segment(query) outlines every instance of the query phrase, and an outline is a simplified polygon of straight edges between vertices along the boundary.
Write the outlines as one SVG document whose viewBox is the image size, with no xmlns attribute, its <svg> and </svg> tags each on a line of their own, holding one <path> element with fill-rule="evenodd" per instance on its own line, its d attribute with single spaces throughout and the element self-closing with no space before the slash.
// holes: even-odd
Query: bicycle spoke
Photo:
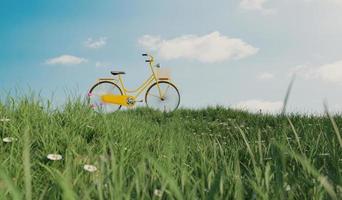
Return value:
<svg viewBox="0 0 342 200">
<path fill-rule="evenodd" d="M 149 96 L 152 96 L 156 98 L 160 99 L 160 97 L 156 95 L 148 93 Z"/>
<path fill-rule="evenodd" d="M 90 91 L 88 95 L 91 108 L 98 112 L 103 112 L 108 113 L 113 112 L 119 109 L 121 107 L 120 106 L 103 102 L 101 97 L 104 95 L 116 94 L 120 94 L 121 92 L 119 88 L 115 85 L 111 83 L 104 82 L 99 84 Z"/>
<path fill-rule="evenodd" d="M 169 84 L 165 90 L 164 95 L 163 93 L 162 97 L 165 97 L 169 88 L 170 88 L 170 86 Z"/>
<path fill-rule="evenodd" d="M 159 85 L 156 84 L 151 87 L 148 91 L 146 98 L 146 102 L 149 107 L 163 112 L 167 112 L 175 110 L 178 107 L 180 98 L 177 89 L 171 83 L 165 82 L 161 82 L 163 83 L 159 83 Z M 159 95 L 155 95 L 155 94 L 159 94 L 160 91 L 161 93 L 161 98 Z"/>
<path fill-rule="evenodd" d="M 92 93 L 91 92 L 91 96 L 95 96 L 98 97 L 102 96 L 102 94 Z"/>
</svg>

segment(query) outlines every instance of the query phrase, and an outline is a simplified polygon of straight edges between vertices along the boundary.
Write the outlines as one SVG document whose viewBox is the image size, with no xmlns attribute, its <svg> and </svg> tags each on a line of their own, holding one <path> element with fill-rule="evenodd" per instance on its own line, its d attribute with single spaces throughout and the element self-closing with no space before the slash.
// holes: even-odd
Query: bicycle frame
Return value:
<svg viewBox="0 0 342 200">
<path fill-rule="evenodd" d="M 135 99 L 148 87 L 153 83 L 156 82 L 157 84 L 159 95 L 161 99 L 162 97 L 162 93 L 160 88 L 159 81 L 155 72 L 153 68 L 154 60 L 154 58 L 153 57 L 149 55 L 149 66 L 152 73 L 152 75 L 140 85 L 137 89 L 131 90 L 127 89 L 124 84 L 123 78 L 122 77 L 119 73 L 118 78 L 119 79 L 108 79 L 106 80 L 111 80 L 115 83 L 117 84 L 119 81 L 120 86 L 119 86 L 125 96 L 126 96 L 130 94 L 136 94 L 134 95 L 130 95 L 131 96 Z M 101 80 L 105 80 L 103 79 L 98 79 Z M 117 82 L 114 82 L 115 81 Z"/>
<path fill-rule="evenodd" d="M 120 74 L 119 76 L 119 80 L 118 80 L 120 83 L 120 88 L 122 89 L 123 95 L 134 94 L 134 98 L 136 98 L 150 85 L 154 82 L 158 82 L 155 76 L 156 75 L 152 75 L 140 85 L 137 89 L 131 90 L 127 89 L 125 86 L 122 78 Z"/>
<path fill-rule="evenodd" d="M 89 103 L 91 103 L 92 108 L 101 107 L 105 105 L 118 105 L 117 109 L 119 109 L 123 106 L 130 108 L 134 107 L 137 102 L 145 102 L 147 106 L 163 111 L 171 111 L 177 109 L 179 105 L 180 101 L 180 95 L 178 90 L 171 80 L 169 74 L 168 70 L 159 70 L 156 68 L 160 68 L 159 64 L 154 65 L 154 59 L 151 55 L 145 54 L 141 55 L 149 57 L 146 61 L 149 65 L 151 72 L 151 74 L 138 88 L 131 90 L 125 87 L 123 76 L 124 72 L 120 72 L 114 71 L 110 72 L 115 76 L 112 78 L 102 78 L 98 79 L 96 84 L 92 86 L 88 94 L 89 98 Z M 101 93 L 101 87 L 97 87 L 100 85 L 107 85 L 109 84 L 112 89 L 108 90 L 104 90 L 103 89 Z M 159 99 L 159 105 L 155 105 L 156 101 L 150 105 L 150 98 L 155 98 Z M 173 96 L 178 98 L 169 98 L 168 92 L 171 87 Z M 144 91 L 145 93 L 145 99 L 136 100 Z M 95 88 L 100 88 L 98 92 Z M 116 91 L 114 90 L 116 87 Z"/>
</svg>

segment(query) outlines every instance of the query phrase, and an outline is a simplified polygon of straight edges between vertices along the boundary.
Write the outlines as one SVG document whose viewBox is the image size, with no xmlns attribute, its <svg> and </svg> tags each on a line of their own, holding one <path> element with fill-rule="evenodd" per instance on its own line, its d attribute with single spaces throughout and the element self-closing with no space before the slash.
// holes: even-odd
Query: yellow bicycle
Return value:
<svg viewBox="0 0 342 200">
<path fill-rule="evenodd" d="M 176 110 L 180 103 L 180 95 L 178 90 L 174 83 L 172 83 L 168 74 L 162 71 L 159 64 L 154 65 L 154 60 L 153 56 L 146 54 L 141 55 L 148 57 L 147 62 L 151 70 L 152 75 L 135 90 L 128 90 L 124 85 L 122 77 L 125 73 L 121 71 L 111 71 L 111 74 L 115 76 L 115 78 L 101 78 L 97 80 L 97 83 L 92 86 L 88 94 L 88 101 L 92 109 L 98 112 L 110 113 L 119 110 L 122 106 L 130 108 L 134 107 L 137 102 L 143 102 L 143 100 L 137 100 L 140 94 L 146 91 L 145 96 L 145 102 L 147 107 L 161 111 L 168 112 Z"/>
</svg>

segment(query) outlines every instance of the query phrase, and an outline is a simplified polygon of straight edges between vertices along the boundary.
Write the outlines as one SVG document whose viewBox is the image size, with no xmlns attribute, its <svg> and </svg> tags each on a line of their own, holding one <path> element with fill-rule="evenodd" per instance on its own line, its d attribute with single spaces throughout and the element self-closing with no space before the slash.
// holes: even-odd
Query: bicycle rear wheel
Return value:
<svg viewBox="0 0 342 200">
<path fill-rule="evenodd" d="M 94 85 L 90 90 L 88 94 L 88 100 L 89 104 L 93 110 L 97 112 L 110 113 L 114 112 L 120 109 L 122 105 L 112 104 L 106 103 L 101 100 L 101 96 L 107 94 L 121 95 L 123 94 L 119 86 L 118 87 L 115 83 L 108 81 L 103 81 Z"/>
<path fill-rule="evenodd" d="M 148 107 L 157 110 L 165 112 L 171 112 L 177 109 L 180 103 L 180 95 L 178 89 L 172 83 L 165 81 L 161 81 L 159 82 L 154 84 L 150 86 L 146 93 L 145 97 L 145 101 Z M 159 91 L 158 84 L 160 88 L 161 95 L 160 96 Z"/>
</svg>

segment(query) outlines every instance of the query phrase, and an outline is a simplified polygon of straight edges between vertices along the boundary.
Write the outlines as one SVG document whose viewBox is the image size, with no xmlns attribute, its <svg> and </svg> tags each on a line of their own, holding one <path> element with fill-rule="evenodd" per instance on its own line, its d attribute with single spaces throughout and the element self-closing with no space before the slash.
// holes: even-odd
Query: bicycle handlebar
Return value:
<svg viewBox="0 0 342 200">
<path fill-rule="evenodd" d="M 152 63 L 154 62 L 154 60 L 153 56 L 150 55 L 146 53 L 143 53 L 142 56 L 146 56 L 150 58 L 147 60 L 145 60 L 145 62 Z"/>
</svg>

